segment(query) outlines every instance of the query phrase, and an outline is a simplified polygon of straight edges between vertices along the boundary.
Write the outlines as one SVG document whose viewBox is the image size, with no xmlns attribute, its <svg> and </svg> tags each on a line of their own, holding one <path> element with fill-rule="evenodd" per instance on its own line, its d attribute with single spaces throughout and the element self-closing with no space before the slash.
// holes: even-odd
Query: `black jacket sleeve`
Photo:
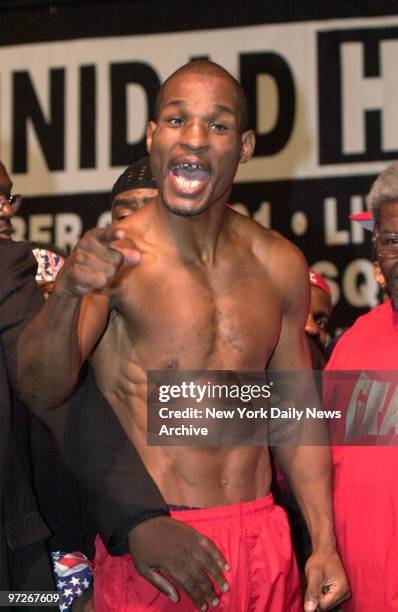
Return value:
<svg viewBox="0 0 398 612">
<path fill-rule="evenodd" d="M 29 416 L 25 408 L 17 403 L 13 397 L 10 385 L 10 377 L 15 384 L 16 366 L 16 337 L 31 315 L 31 309 L 41 304 L 41 294 L 37 293 L 34 278 L 35 262 L 27 246 L 0 239 L 0 451 L 0 588 L 30 588 L 26 585 L 44 588 L 54 588 L 51 569 L 43 542 L 50 534 L 38 511 L 35 497 L 31 485 L 29 445 Z M 3 352 L 3 343 L 7 350 Z"/>
<path fill-rule="evenodd" d="M 8 366 L 11 381 L 15 386 L 16 380 L 16 359 L 17 353 L 16 348 L 18 336 L 24 327 L 36 313 L 43 302 L 43 297 L 35 281 L 35 273 L 37 269 L 37 265 L 33 255 L 26 243 L 20 243 L 9 240 L 0 240 L 0 333 Z"/>
</svg>

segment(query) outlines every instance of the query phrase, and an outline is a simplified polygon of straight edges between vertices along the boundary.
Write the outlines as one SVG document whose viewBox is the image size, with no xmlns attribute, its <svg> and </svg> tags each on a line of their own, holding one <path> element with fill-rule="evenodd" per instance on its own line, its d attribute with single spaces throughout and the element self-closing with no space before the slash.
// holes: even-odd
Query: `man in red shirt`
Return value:
<svg viewBox="0 0 398 612">
<path fill-rule="evenodd" d="M 390 299 L 359 319 L 340 339 L 327 366 L 328 371 L 356 370 L 355 375 L 330 376 L 333 380 L 326 379 L 326 408 L 345 410 L 344 431 L 342 435 L 346 441 L 355 439 L 365 446 L 334 446 L 333 451 L 334 483 L 334 500 L 337 540 L 351 585 L 352 597 L 342 608 L 351 612 L 398 611 L 398 582 L 395 569 L 398 552 L 398 529 L 397 525 L 398 507 L 398 457 L 397 442 L 397 376 L 390 370 L 396 370 L 398 362 L 398 162 L 394 162 L 378 177 L 371 190 L 369 198 L 375 219 L 373 238 L 378 263 L 385 279 Z"/>
</svg>

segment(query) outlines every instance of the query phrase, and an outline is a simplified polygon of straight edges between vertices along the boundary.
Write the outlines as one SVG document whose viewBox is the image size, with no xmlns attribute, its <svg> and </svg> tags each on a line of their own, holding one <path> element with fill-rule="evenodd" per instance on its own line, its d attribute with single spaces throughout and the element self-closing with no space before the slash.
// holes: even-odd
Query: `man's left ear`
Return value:
<svg viewBox="0 0 398 612">
<path fill-rule="evenodd" d="M 242 141 L 242 145 L 241 150 L 239 163 L 245 163 L 250 160 L 252 156 L 254 151 L 255 141 L 255 134 L 253 130 L 249 130 L 244 132 L 241 137 Z"/>
</svg>

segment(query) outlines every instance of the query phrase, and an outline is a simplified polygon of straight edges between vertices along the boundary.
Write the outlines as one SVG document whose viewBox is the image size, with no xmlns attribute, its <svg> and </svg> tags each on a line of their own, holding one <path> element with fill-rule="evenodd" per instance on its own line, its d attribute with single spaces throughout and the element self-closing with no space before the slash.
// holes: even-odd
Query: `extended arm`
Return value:
<svg viewBox="0 0 398 612">
<path fill-rule="evenodd" d="M 80 370 L 106 325 L 108 310 L 107 298 L 101 292 L 116 275 L 121 265 L 134 265 L 139 262 L 140 257 L 137 251 L 131 248 L 118 249 L 114 242 L 124 237 L 124 233 L 109 227 L 107 230 L 92 230 L 83 237 L 68 258 L 62 271 L 57 280 L 53 293 L 42 308 L 21 335 L 18 345 L 18 381 L 19 391 L 24 401 L 34 410 L 41 410 L 59 405 L 72 393 L 78 380 Z M 98 295 L 93 294 L 97 289 Z"/>
</svg>

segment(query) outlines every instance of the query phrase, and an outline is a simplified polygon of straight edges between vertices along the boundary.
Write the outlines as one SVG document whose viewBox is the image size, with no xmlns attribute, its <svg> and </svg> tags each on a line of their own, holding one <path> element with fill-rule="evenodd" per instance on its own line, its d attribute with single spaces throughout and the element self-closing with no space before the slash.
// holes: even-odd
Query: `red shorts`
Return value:
<svg viewBox="0 0 398 612">
<path fill-rule="evenodd" d="M 213 541 L 223 553 L 231 569 L 225 575 L 230 587 L 229 593 L 216 592 L 221 601 L 216 611 L 244 612 L 301 612 L 303 608 L 297 567 L 292 549 L 289 526 L 284 510 L 273 503 L 272 494 L 264 498 L 250 502 L 208 509 L 172 511 L 170 516 L 193 527 Z M 130 556 L 112 557 L 107 553 L 101 539 L 97 537 L 94 570 L 94 599 L 96 612 L 193 612 L 196 608 L 185 593 L 180 592 L 180 602 L 176 605 L 136 572 Z"/>
</svg>

